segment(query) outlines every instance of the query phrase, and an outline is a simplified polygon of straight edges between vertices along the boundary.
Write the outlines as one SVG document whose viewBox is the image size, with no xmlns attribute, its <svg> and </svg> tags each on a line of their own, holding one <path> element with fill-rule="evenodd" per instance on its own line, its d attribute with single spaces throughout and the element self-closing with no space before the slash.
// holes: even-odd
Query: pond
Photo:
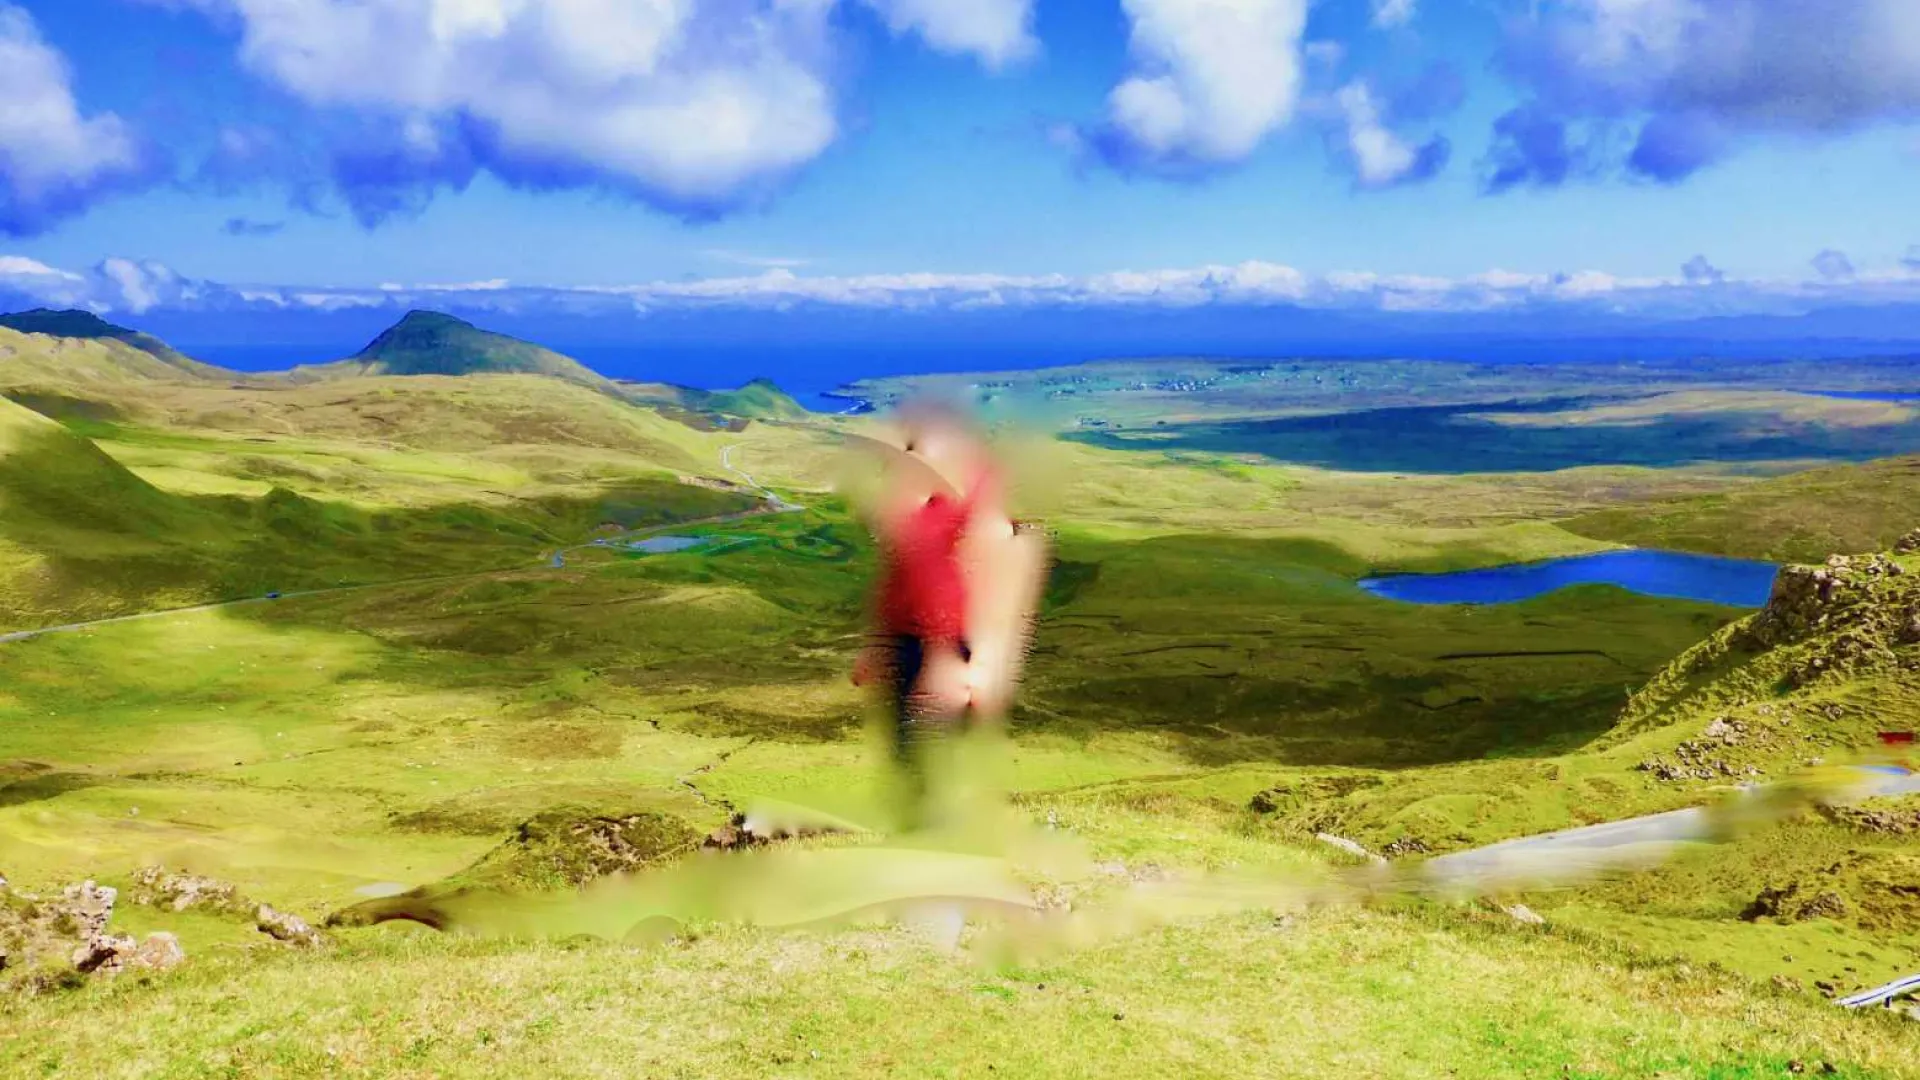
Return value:
<svg viewBox="0 0 1920 1080">
<path fill-rule="evenodd" d="M 1575 557 L 1441 574 L 1399 574 L 1361 580 L 1360 587 L 1375 595 L 1394 600 L 1424 604 L 1485 604 L 1517 602 L 1573 585 L 1607 584 L 1645 595 L 1753 608 L 1765 605 L 1779 567 L 1771 563 L 1658 550 L 1628 549 Z"/>
<path fill-rule="evenodd" d="M 673 553 L 688 550 L 708 542 L 706 537 L 667 536 L 658 536 L 633 542 L 629 545 L 630 549 L 651 554 Z"/>
</svg>

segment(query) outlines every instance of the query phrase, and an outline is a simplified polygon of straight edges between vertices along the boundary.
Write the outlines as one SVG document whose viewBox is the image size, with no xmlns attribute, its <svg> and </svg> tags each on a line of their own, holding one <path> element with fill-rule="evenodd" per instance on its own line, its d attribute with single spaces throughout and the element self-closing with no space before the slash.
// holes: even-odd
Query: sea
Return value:
<svg viewBox="0 0 1920 1080">
<path fill-rule="evenodd" d="M 707 390 L 735 389 L 757 378 L 768 378 L 807 408 L 820 413 L 840 413 L 861 407 L 860 398 L 843 393 L 849 385 L 862 379 L 904 375 L 1027 369 L 1076 362 L 1091 358 L 1076 351 L 984 352 L 972 348 L 826 349 L 705 348 L 690 350 L 644 346 L 569 345 L 557 343 L 546 346 L 612 379 L 667 383 Z M 364 343 L 340 346 L 240 344 L 188 344 L 175 346 L 204 362 L 243 372 L 281 371 L 305 364 L 327 363 L 354 354 Z"/>
</svg>

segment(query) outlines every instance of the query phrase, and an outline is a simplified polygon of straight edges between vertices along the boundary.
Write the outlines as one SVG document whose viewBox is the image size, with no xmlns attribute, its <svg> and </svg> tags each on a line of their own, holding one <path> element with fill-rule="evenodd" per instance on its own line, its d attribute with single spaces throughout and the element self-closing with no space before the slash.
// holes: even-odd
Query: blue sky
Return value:
<svg viewBox="0 0 1920 1080">
<path fill-rule="evenodd" d="M 1904 0 L 569 0 L 0 0 L 0 302 L 84 305 L 132 317 L 185 312 L 371 310 L 414 303 L 495 313 L 618 316 L 733 305 L 766 311 L 942 308 L 1268 305 L 1384 312 L 1594 312 L 1662 319 L 1915 302 L 1920 287 L 1920 5 Z"/>
</svg>

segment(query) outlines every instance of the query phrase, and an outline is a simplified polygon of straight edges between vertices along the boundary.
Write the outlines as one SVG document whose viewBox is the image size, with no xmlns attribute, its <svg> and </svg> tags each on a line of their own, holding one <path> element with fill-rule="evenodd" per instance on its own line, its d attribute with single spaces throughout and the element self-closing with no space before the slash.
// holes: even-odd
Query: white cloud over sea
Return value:
<svg viewBox="0 0 1920 1080">
<path fill-rule="evenodd" d="M 1531 274 L 1497 269 L 1462 277 L 1346 272 L 1316 274 L 1268 261 L 1086 275 L 973 273 L 803 274 L 782 266 L 753 274 L 639 283 L 557 287 L 500 279 L 446 283 L 385 282 L 365 288 L 312 287 L 295 283 L 225 283 L 188 278 L 159 262 L 112 258 L 84 270 L 55 267 L 23 256 L 0 254 L 0 301 L 9 306 L 42 305 L 138 316 L 153 311 L 331 311 L 349 308 L 428 307 L 535 315 L 638 315 L 687 310 L 732 309 L 778 311 L 799 308 L 906 312 L 1120 308 L 1186 310 L 1217 306 L 1446 313 L 1559 310 L 1664 318 L 1749 314 L 1787 314 L 1826 306 L 1920 303 L 1920 270 L 1900 261 L 1884 268 L 1863 266 L 1846 275 L 1812 272 L 1804 279 L 1736 279 L 1698 259 L 1662 277 L 1621 277 L 1597 270 Z"/>
</svg>

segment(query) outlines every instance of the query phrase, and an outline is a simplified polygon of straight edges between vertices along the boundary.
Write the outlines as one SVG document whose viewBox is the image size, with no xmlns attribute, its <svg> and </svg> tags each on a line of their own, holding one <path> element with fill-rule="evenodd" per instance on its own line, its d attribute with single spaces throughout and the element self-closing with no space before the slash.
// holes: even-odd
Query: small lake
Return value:
<svg viewBox="0 0 1920 1080">
<path fill-rule="evenodd" d="M 1629 549 L 1554 560 L 1439 574 L 1399 574 L 1361 580 L 1360 587 L 1386 599 L 1423 604 L 1493 604 L 1521 601 L 1573 585 L 1607 584 L 1645 595 L 1752 608 L 1765 606 L 1779 567 L 1770 563 L 1666 551 Z"/>
<path fill-rule="evenodd" d="M 629 545 L 630 549 L 651 554 L 673 553 L 688 550 L 706 543 L 708 538 L 702 537 L 668 536 L 659 536 L 633 542 Z"/>
</svg>

